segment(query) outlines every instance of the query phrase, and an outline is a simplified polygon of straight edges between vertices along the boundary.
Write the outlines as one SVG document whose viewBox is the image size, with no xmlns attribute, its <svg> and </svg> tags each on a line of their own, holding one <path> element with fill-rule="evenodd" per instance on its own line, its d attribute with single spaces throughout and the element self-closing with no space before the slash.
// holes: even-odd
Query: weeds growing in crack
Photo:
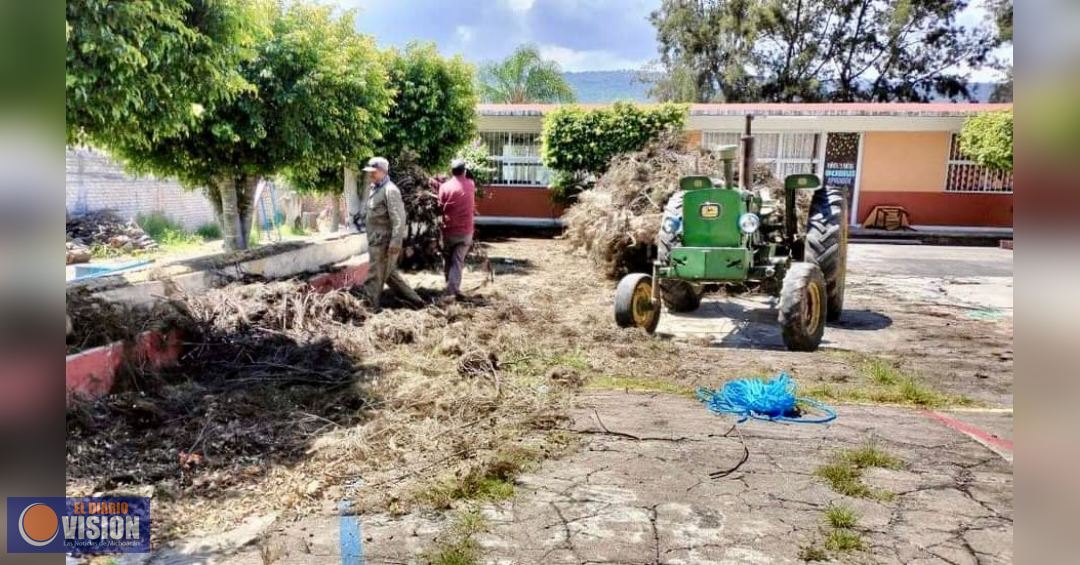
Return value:
<svg viewBox="0 0 1080 565">
<path fill-rule="evenodd" d="M 830 504 L 825 513 L 826 523 L 834 529 L 849 529 L 855 527 L 858 521 L 859 516 L 855 511 L 848 506 L 843 504 Z"/>
<path fill-rule="evenodd" d="M 864 546 L 861 535 L 855 529 L 858 525 L 859 516 L 853 509 L 841 503 L 833 503 L 828 506 L 824 513 L 824 521 L 828 528 L 824 533 L 824 540 L 820 543 L 816 542 L 800 548 L 799 558 L 804 561 L 826 561 L 830 559 L 830 553 L 839 553 L 862 550 Z"/>
<path fill-rule="evenodd" d="M 417 498 L 438 509 L 450 509 L 455 501 L 482 501 L 493 502 L 508 499 L 514 495 L 514 480 L 517 475 L 533 466 L 541 457 L 541 453 L 533 449 L 516 448 L 499 451 L 490 458 L 473 467 L 464 474 L 445 477 L 434 486 L 417 494 Z"/>
<path fill-rule="evenodd" d="M 450 526 L 437 540 L 435 545 L 420 556 L 421 562 L 427 565 L 474 565 L 480 562 L 481 554 L 481 549 L 475 537 L 488 529 L 488 523 L 484 516 L 474 507 L 456 514 Z"/>
<path fill-rule="evenodd" d="M 860 448 L 844 451 L 834 455 L 831 461 L 815 470 L 816 475 L 826 480 L 835 492 L 847 496 L 876 499 L 882 501 L 889 501 L 896 495 L 892 492 L 871 488 L 862 481 L 864 469 L 871 468 L 899 469 L 903 464 L 901 460 L 872 444 L 868 444 Z"/>
<path fill-rule="evenodd" d="M 825 541 L 825 548 L 830 551 L 838 552 L 857 551 L 863 548 L 862 537 L 857 533 L 848 529 L 832 529 L 826 534 Z"/>
<path fill-rule="evenodd" d="M 949 395 L 936 390 L 916 376 L 905 373 L 896 362 L 876 357 L 845 352 L 840 358 L 846 362 L 852 364 L 861 378 L 856 382 L 845 384 L 820 384 L 802 389 L 801 393 L 808 397 L 824 401 L 906 405 L 928 408 L 937 408 L 953 406 L 973 406 L 978 404 L 970 398 L 960 395 Z"/>
</svg>

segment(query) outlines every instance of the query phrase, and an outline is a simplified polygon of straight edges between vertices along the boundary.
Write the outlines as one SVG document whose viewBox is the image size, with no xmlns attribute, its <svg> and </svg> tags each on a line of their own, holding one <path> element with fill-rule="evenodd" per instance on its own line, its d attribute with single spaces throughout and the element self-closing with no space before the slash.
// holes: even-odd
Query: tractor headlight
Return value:
<svg viewBox="0 0 1080 565">
<path fill-rule="evenodd" d="M 738 222 L 739 229 L 745 234 L 751 234 L 755 232 L 760 228 L 761 220 L 756 214 L 750 213 L 745 213 L 740 216 Z"/>
</svg>

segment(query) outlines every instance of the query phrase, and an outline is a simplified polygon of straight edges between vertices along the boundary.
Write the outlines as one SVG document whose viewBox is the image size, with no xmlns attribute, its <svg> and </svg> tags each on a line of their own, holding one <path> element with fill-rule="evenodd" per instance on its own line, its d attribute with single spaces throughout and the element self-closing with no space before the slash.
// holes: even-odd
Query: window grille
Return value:
<svg viewBox="0 0 1080 565">
<path fill-rule="evenodd" d="M 946 192 L 975 193 L 1013 193 L 1013 173 L 995 171 L 979 165 L 971 160 L 961 152 L 958 134 L 953 134 L 950 143 L 949 157 L 947 165 Z"/>
<path fill-rule="evenodd" d="M 543 166 L 540 156 L 540 133 L 504 132 L 481 132 L 480 137 L 488 149 L 491 163 L 494 168 L 492 184 L 503 185 L 538 186 L 548 186 L 550 179 L 550 170 Z"/>
</svg>

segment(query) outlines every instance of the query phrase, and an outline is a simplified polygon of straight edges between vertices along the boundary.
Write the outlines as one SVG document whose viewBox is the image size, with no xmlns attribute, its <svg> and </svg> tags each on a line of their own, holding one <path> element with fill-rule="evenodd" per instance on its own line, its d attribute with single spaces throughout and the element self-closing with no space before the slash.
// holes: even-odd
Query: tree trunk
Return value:
<svg viewBox="0 0 1080 565">
<path fill-rule="evenodd" d="M 330 229 L 330 233 L 338 233 L 342 215 L 341 212 L 341 194 L 334 194 L 332 197 L 332 213 L 333 221 Z"/>
<path fill-rule="evenodd" d="M 246 249 L 246 240 L 242 235 L 238 206 L 236 180 L 233 176 L 229 175 L 218 181 L 217 188 L 220 196 L 222 215 L 222 229 L 224 241 L 224 247 L 227 252 Z"/>
<path fill-rule="evenodd" d="M 237 188 L 238 207 L 241 230 L 244 240 L 244 249 L 248 248 L 252 235 L 252 223 L 255 210 L 257 204 L 254 200 L 260 178 L 259 176 L 250 176 L 242 175 L 238 177 L 236 184 Z"/>
<path fill-rule="evenodd" d="M 360 180 L 358 173 L 355 169 L 346 166 L 343 171 L 344 185 L 343 189 L 345 198 L 347 215 L 346 220 L 350 232 L 356 232 L 357 228 L 353 220 L 356 215 L 364 212 L 364 201 L 361 195 L 362 191 L 358 189 Z"/>
</svg>

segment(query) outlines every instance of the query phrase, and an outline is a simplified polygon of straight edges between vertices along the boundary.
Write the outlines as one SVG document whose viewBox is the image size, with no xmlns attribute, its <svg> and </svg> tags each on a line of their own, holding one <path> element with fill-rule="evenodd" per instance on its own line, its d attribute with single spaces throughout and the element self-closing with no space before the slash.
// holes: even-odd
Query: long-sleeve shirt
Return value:
<svg viewBox="0 0 1080 565">
<path fill-rule="evenodd" d="M 384 177 L 380 182 L 371 184 L 368 193 L 366 223 L 369 245 L 380 245 L 387 241 L 391 247 L 401 247 L 406 233 L 406 214 L 400 190 L 388 177 Z"/>
<path fill-rule="evenodd" d="M 464 175 L 459 175 L 452 178 L 441 185 L 439 189 L 438 198 L 442 211 L 442 217 L 443 221 L 442 230 L 444 237 L 472 235 L 474 228 L 475 202 L 475 183 Z"/>
</svg>

